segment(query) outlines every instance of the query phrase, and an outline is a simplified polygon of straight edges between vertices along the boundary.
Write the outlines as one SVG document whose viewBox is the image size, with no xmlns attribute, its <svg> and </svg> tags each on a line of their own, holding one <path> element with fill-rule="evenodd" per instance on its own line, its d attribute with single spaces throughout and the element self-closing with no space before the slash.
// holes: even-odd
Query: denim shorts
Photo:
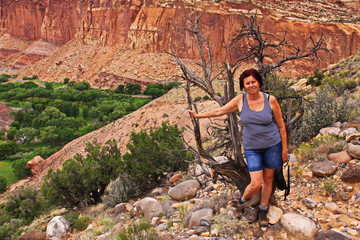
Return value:
<svg viewBox="0 0 360 240">
<path fill-rule="evenodd" d="M 245 155 L 248 167 L 249 172 L 253 172 L 262 170 L 265 168 L 272 169 L 281 168 L 282 164 L 282 144 L 281 142 L 269 148 L 263 149 L 254 149 L 246 150 L 245 148 Z"/>
</svg>

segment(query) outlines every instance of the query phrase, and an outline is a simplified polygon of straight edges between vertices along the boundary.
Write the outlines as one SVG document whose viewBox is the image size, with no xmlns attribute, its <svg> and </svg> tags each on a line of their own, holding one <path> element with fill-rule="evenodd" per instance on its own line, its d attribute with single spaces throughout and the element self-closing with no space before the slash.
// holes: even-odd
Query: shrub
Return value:
<svg viewBox="0 0 360 240">
<path fill-rule="evenodd" d="M 244 236 L 242 230 L 248 227 L 248 224 L 244 221 L 240 221 L 239 219 L 235 218 L 231 218 L 226 214 L 219 214 L 212 217 L 212 227 L 213 227 L 219 230 L 219 233 L 230 236 L 234 236 L 235 235 L 237 239 L 243 238 Z"/>
<path fill-rule="evenodd" d="M 133 181 L 129 175 L 125 173 L 120 176 L 109 184 L 107 192 L 104 196 L 103 199 L 103 203 L 106 208 L 111 208 L 118 204 L 122 202 L 128 201 L 131 198 L 139 195 L 143 192 L 140 191 L 141 187 Z"/>
<path fill-rule="evenodd" d="M 142 189 L 148 189 L 165 177 L 166 172 L 183 170 L 187 168 L 189 160 L 191 159 L 191 155 L 185 149 L 181 134 L 182 132 L 177 127 L 177 125 L 171 125 L 167 122 L 162 122 L 161 127 L 151 128 L 149 134 L 143 130 L 137 133 L 132 132 L 130 141 L 127 145 L 129 152 L 123 155 L 123 157 L 125 164 L 125 171 L 133 178 L 136 183 L 141 184 Z"/>
<path fill-rule="evenodd" d="M 15 236 L 18 229 L 23 226 L 23 222 L 21 220 L 17 219 L 11 219 L 10 222 L 6 223 L 3 224 L 0 228 L 0 239 L 7 240 L 14 239 L 16 238 L 12 238 Z"/>
<path fill-rule="evenodd" d="M 68 221 L 71 228 L 75 227 L 74 226 L 74 224 L 79 217 L 80 216 L 80 212 L 69 212 L 71 213 L 66 213 L 68 214 L 64 215 L 64 218 Z"/>
<path fill-rule="evenodd" d="M 298 144 L 305 142 L 309 140 L 318 134 L 319 130 L 325 127 L 329 126 L 333 123 L 337 121 L 345 122 L 348 118 L 350 114 L 352 109 L 352 104 L 347 100 L 349 96 L 345 95 L 342 100 L 337 100 L 334 93 L 330 91 L 329 87 L 327 87 L 322 90 L 316 92 L 315 101 L 310 105 L 306 105 L 304 115 L 302 121 L 298 123 L 294 131 L 292 139 L 293 143 Z"/>
<path fill-rule="evenodd" d="M 12 165 L 13 172 L 15 176 L 19 179 L 22 179 L 27 177 L 32 176 L 32 173 L 30 169 L 25 167 L 27 166 L 26 165 L 29 160 L 30 159 L 19 159 L 15 161 L 14 161 Z"/>
<path fill-rule="evenodd" d="M 95 138 L 94 141 L 88 143 L 85 149 L 87 153 L 85 157 L 78 154 L 72 159 L 67 160 L 63 165 L 62 170 L 50 171 L 49 172 L 46 177 L 47 181 L 43 185 L 41 190 L 50 202 L 56 205 L 65 206 L 75 206 L 84 207 L 92 203 L 98 203 L 105 191 L 106 186 L 109 184 L 110 180 L 114 179 L 119 175 L 122 165 L 120 151 L 117 147 L 115 140 L 109 141 L 102 148 Z"/>
<path fill-rule="evenodd" d="M 68 84 L 70 80 L 69 78 L 64 78 L 63 81 L 64 84 Z"/>
<path fill-rule="evenodd" d="M 39 216 L 47 210 L 46 200 L 40 195 L 39 195 L 37 190 L 26 186 L 18 189 L 13 192 L 12 195 L 8 196 L 4 208 L 5 213 L 15 219 L 21 219 L 25 224 L 29 224 L 33 219 Z"/>
<path fill-rule="evenodd" d="M 7 187 L 7 179 L 4 177 L 0 176 L 0 194 L 6 191 Z"/>
<path fill-rule="evenodd" d="M 77 90 L 82 91 L 90 89 L 91 86 L 89 85 L 91 84 L 85 81 L 81 81 L 83 82 L 75 83 L 73 87 Z"/>
<path fill-rule="evenodd" d="M 309 76 L 309 80 L 308 83 L 314 86 L 320 86 L 322 81 L 325 77 L 325 74 L 321 72 L 320 72 L 318 68 L 317 67 L 314 71 L 314 75 L 310 77 Z"/>
<path fill-rule="evenodd" d="M 90 216 L 80 216 L 79 218 L 75 220 L 74 225 L 74 229 L 76 229 L 78 231 L 82 231 L 86 229 L 91 221 L 92 220 Z"/>
<path fill-rule="evenodd" d="M 325 191 L 329 194 L 330 194 L 334 193 L 339 186 L 339 183 L 334 179 L 330 177 L 328 177 L 324 179 L 323 183 L 323 187 Z"/>
<path fill-rule="evenodd" d="M 117 239 L 122 240 L 153 240 L 157 239 L 157 235 L 155 229 L 150 226 L 152 225 L 143 220 L 141 220 L 137 223 L 133 223 L 127 226 L 127 228 L 119 233 L 117 237 Z"/>
<path fill-rule="evenodd" d="M 199 96 L 197 97 L 195 97 L 194 101 L 197 102 L 201 101 L 203 99 Z"/>
<path fill-rule="evenodd" d="M 207 95 L 205 95 L 205 97 L 204 95 L 202 99 L 205 100 L 210 100 L 211 98 Z"/>
<path fill-rule="evenodd" d="M 12 141 L 10 142 L 4 143 L 0 143 L 0 159 L 4 159 L 8 156 L 12 155 L 16 153 L 20 150 L 19 147 L 19 145 Z"/>
</svg>

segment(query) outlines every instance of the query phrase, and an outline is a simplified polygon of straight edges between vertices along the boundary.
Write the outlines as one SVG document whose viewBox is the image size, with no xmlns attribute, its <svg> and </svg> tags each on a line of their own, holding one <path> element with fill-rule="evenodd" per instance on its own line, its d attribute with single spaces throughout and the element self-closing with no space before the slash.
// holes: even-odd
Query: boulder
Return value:
<svg viewBox="0 0 360 240">
<path fill-rule="evenodd" d="M 170 183 L 175 183 L 179 181 L 185 177 L 183 175 L 178 173 L 178 174 L 173 175 L 169 180 Z"/>
<path fill-rule="evenodd" d="M 329 135 L 333 135 L 337 136 L 339 135 L 341 131 L 339 127 L 325 127 L 327 128 L 323 128 L 320 130 L 320 134 L 323 136 Z"/>
<path fill-rule="evenodd" d="M 327 156 L 327 159 L 331 161 L 337 163 L 341 163 L 348 162 L 353 159 L 352 158 L 348 153 L 347 151 L 340 151 L 342 152 L 332 153 Z"/>
<path fill-rule="evenodd" d="M 156 199 L 148 197 L 145 198 L 136 203 L 136 207 L 140 208 L 144 214 L 144 216 L 147 220 L 151 220 L 153 217 L 157 217 L 163 215 L 164 213 L 162 205 Z"/>
<path fill-rule="evenodd" d="M 343 139 L 346 138 L 346 139 L 350 136 L 357 133 L 357 130 L 354 128 L 348 128 L 344 129 L 344 130 L 340 132 L 339 137 Z"/>
<path fill-rule="evenodd" d="M 46 234 L 47 238 L 52 239 L 60 239 L 64 237 L 69 229 L 69 223 L 64 217 L 60 216 L 55 216 L 48 224 L 46 230 Z"/>
<path fill-rule="evenodd" d="M 354 204 L 359 204 L 360 202 L 360 191 L 359 191 L 355 193 L 354 194 L 351 198 L 351 202 L 356 203 Z"/>
<path fill-rule="evenodd" d="M 335 173 L 337 169 L 337 164 L 336 164 L 333 162 L 326 160 L 322 161 L 318 161 L 312 164 L 312 165 L 310 168 L 314 175 L 321 177 L 329 176 Z"/>
<path fill-rule="evenodd" d="M 347 151 L 349 154 L 351 156 L 355 158 L 360 159 L 360 145 L 356 145 L 351 143 L 349 143 L 347 147 Z"/>
<path fill-rule="evenodd" d="M 321 231 L 316 234 L 314 240 L 349 240 L 349 238 L 338 232 L 331 230 L 324 230 L 326 231 Z"/>
<path fill-rule="evenodd" d="M 179 201 L 189 200 L 190 199 L 195 197 L 197 193 L 197 192 L 200 188 L 200 185 L 198 181 L 194 180 L 189 180 L 181 183 L 172 188 L 168 191 L 168 195 L 173 199 Z"/>
<path fill-rule="evenodd" d="M 351 183 L 355 183 L 360 182 L 360 165 L 352 165 L 344 171 L 340 178 L 341 178 L 342 181 Z"/>
<path fill-rule="evenodd" d="M 267 216 L 269 220 L 270 225 L 271 224 L 275 224 L 280 221 L 281 217 L 283 214 L 283 210 L 281 208 L 274 206 L 270 206 L 269 209 Z"/>
<path fill-rule="evenodd" d="M 26 167 L 27 168 L 31 169 L 32 174 L 35 175 L 41 170 L 43 165 L 45 162 L 45 160 L 40 156 L 35 156 L 33 159 L 27 162 Z"/>
<path fill-rule="evenodd" d="M 213 215 L 213 210 L 210 208 L 205 208 L 196 211 L 191 214 L 188 223 L 188 227 L 190 228 L 196 226 L 201 226 L 201 222 L 206 222 L 206 220 L 210 221 L 209 220 Z"/>
<path fill-rule="evenodd" d="M 314 222 L 308 218 L 300 215 L 298 214 L 290 213 L 286 213 L 288 214 L 284 214 L 281 218 L 281 223 L 284 227 L 286 229 L 290 232 L 297 236 L 301 236 L 306 238 L 313 239 L 314 236 L 317 232 L 318 231 Z"/>
</svg>

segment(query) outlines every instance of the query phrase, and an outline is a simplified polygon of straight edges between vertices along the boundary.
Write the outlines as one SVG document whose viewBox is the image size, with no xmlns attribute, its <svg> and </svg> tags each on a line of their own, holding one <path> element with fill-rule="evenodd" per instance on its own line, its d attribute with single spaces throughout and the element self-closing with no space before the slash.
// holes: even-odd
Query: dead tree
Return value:
<svg viewBox="0 0 360 240">
<path fill-rule="evenodd" d="M 251 16 L 248 23 L 244 24 L 227 46 L 225 46 L 226 55 L 226 59 L 222 61 L 223 68 L 215 73 L 214 68 L 214 62 L 212 48 L 208 38 L 204 36 L 204 29 L 201 24 L 200 19 L 204 12 L 194 10 L 193 19 L 187 18 L 190 24 L 190 28 L 178 27 L 178 28 L 192 33 L 196 42 L 200 60 L 197 64 L 202 69 L 200 74 L 190 69 L 178 56 L 171 46 L 167 53 L 171 55 L 181 68 L 186 85 L 186 89 L 189 109 L 193 109 L 198 112 L 197 107 L 190 93 L 190 88 L 195 86 L 201 89 L 206 93 L 221 106 L 225 105 L 228 101 L 235 97 L 234 75 L 241 63 L 254 61 L 257 64 L 262 75 L 265 79 L 267 75 L 287 61 L 308 57 L 314 57 L 318 51 L 323 50 L 323 38 L 314 42 L 314 47 L 307 52 L 303 52 L 299 48 L 290 46 L 290 42 L 286 40 L 286 33 L 282 40 L 275 43 L 271 42 L 268 37 L 272 34 L 261 32 L 259 28 L 256 24 L 256 18 Z M 204 148 L 202 142 L 199 120 L 191 117 L 197 148 L 198 149 L 190 148 L 196 155 L 200 164 L 206 164 L 210 166 L 212 170 L 212 175 L 215 180 L 218 175 L 225 177 L 225 180 L 235 184 L 242 193 L 250 181 L 250 177 L 241 149 L 241 133 L 239 129 L 239 120 L 235 112 L 227 116 L 226 125 L 224 131 L 229 137 L 232 158 L 229 162 L 222 164 L 218 164 L 214 159 Z M 284 113 L 287 129 L 292 129 L 297 121 L 301 118 L 303 110 L 301 104 L 294 104 L 290 103 L 289 108 Z M 264 63 L 264 58 L 275 56 L 275 52 L 279 53 L 283 47 L 290 47 L 297 50 L 293 55 L 282 58 L 273 65 L 268 65 Z M 225 74 L 226 81 L 223 98 L 217 95 L 213 85 L 213 82 Z M 295 100 L 303 100 L 298 96 L 293 96 L 285 95 L 281 100 L 290 100 L 291 103 Z M 259 194 L 251 200 L 251 204 L 256 203 L 261 199 Z M 235 50 L 240 52 L 235 61 L 231 53 Z M 246 40 L 250 45 L 242 44 Z M 268 48 L 272 50 L 268 54 Z"/>
</svg>

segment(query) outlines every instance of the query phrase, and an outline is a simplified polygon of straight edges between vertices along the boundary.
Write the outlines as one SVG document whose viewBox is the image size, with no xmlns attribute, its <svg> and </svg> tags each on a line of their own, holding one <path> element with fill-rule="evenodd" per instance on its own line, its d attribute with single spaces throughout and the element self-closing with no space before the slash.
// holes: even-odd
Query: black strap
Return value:
<svg viewBox="0 0 360 240">
<path fill-rule="evenodd" d="M 288 174 L 287 179 L 287 186 L 285 190 L 284 197 L 284 201 L 286 201 L 286 197 L 290 194 L 290 167 L 288 162 L 287 165 L 287 176 Z"/>
</svg>

